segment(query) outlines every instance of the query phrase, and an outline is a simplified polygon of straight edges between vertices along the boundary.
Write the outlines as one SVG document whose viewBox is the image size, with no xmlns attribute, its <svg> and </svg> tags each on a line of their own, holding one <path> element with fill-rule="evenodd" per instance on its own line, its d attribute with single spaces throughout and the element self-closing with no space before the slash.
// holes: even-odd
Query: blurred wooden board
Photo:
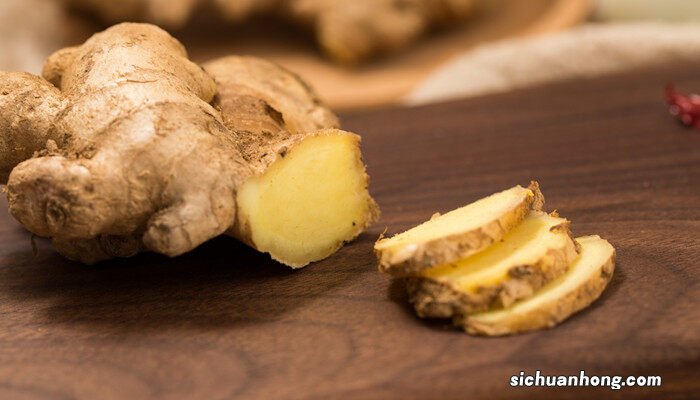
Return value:
<svg viewBox="0 0 700 400">
<path fill-rule="evenodd" d="M 196 22 L 181 32 L 174 32 L 186 45 L 194 59 L 200 61 L 234 53 L 261 56 L 275 61 L 296 72 L 312 84 L 331 107 L 338 110 L 365 108 L 396 103 L 440 65 L 454 56 L 477 45 L 496 40 L 561 30 L 581 21 L 589 14 L 591 0 L 486 0 L 470 21 L 460 27 L 431 35 L 399 53 L 353 68 L 336 65 L 324 58 L 314 46 L 313 40 L 304 33 L 290 31 L 289 27 L 279 23 L 248 24 L 241 27 L 213 24 L 209 20 Z"/>
<path fill-rule="evenodd" d="M 667 113 L 661 91 L 667 81 L 678 82 L 679 88 L 700 91 L 700 77 L 695 64 L 595 80 L 564 83 L 506 94 L 411 109 L 393 108 L 345 116 L 345 127 L 362 133 L 364 152 L 372 180 L 371 188 L 383 211 L 382 221 L 329 259 L 294 272 L 228 238 L 219 238 L 176 260 L 150 254 L 88 267 L 65 261 L 43 240 L 38 240 L 38 255 L 33 256 L 30 238 L 3 209 L 0 216 L 0 399 L 140 399 L 157 398 L 180 399 L 483 399 L 698 398 L 700 382 L 700 133 L 680 127 Z M 504 338 L 472 338 L 440 321 L 424 321 L 413 316 L 403 286 L 377 273 L 371 245 L 386 225 L 394 233 L 429 218 L 434 211 L 445 211 L 529 179 L 539 179 L 547 198 L 547 206 L 572 220 L 575 235 L 598 233 L 617 247 L 618 265 L 611 285 L 594 305 L 552 330 Z M 532 375 L 537 369 L 546 374 L 661 375 L 661 388 L 511 388 L 509 378 L 523 371 Z"/>
<path fill-rule="evenodd" d="M 431 34 L 401 52 L 371 61 L 355 68 L 340 66 L 329 61 L 318 51 L 311 34 L 279 21 L 263 19 L 237 25 L 223 22 L 206 10 L 194 16 L 193 21 L 182 30 L 170 32 L 186 45 L 191 56 L 195 61 L 204 62 L 213 58 L 234 54 L 256 55 L 275 61 L 294 71 L 310 82 L 324 100 L 335 110 L 363 109 L 396 103 L 447 60 L 475 46 L 492 41 L 562 30 L 583 21 L 590 12 L 591 0 L 484 0 L 474 16 L 462 26 Z M 69 13 L 64 24 L 60 25 L 60 34 L 53 34 L 56 24 L 46 27 L 51 30 L 37 37 L 51 41 L 51 48 L 82 43 L 93 32 L 107 28 L 97 25 L 88 15 L 78 16 Z"/>
</svg>

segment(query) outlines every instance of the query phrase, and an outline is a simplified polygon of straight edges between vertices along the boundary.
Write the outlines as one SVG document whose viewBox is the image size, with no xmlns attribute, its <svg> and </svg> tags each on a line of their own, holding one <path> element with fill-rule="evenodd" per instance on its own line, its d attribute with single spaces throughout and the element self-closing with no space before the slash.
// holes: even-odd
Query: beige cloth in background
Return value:
<svg viewBox="0 0 700 400">
<path fill-rule="evenodd" d="M 405 99 L 405 103 L 414 105 L 512 90 L 545 83 L 568 79 L 599 76 L 666 62 L 681 61 L 697 61 L 700 68 L 700 24 L 628 23 L 589 24 L 560 33 L 523 39 L 510 40 L 484 45 L 451 60 L 430 76 Z"/>
</svg>

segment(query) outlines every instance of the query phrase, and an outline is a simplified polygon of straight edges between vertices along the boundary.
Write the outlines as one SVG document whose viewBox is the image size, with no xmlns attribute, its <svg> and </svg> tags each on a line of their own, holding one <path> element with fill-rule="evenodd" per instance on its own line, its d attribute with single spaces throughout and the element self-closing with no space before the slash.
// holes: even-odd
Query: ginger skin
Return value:
<svg viewBox="0 0 700 400">
<path fill-rule="evenodd" d="M 332 59 L 343 64 L 356 64 L 378 55 L 389 53 L 405 48 L 431 29 L 465 20 L 473 12 L 474 0 L 260 0 L 132 0 L 117 3 L 111 0 L 63 0 L 72 6 L 96 12 L 107 22 L 138 21 L 152 22 L 171 28 L 182 27 L 198 7 L 216 8 L 228 21 L 239 22 L 255 15 L 266 14 L 278 15 L 314 32 L 320 47 Z"/>
<path fill-rule="evenodd" d="M 184 47 L 164 31 L 152 25 L 124 23 L 97 34 L 82 45 L 58 51 L 47 60 L 42 78 L 20 73 L 1 73 L 0 174 L 7 177 L 7 191 L 11 214 L 34 234 L 51 238 L 59 253 L 87 264 L 115 257 L 128 257 L 146 249 L 173 257 L 188 251 L 214 236 L 229 232 L 255 247 L 250 226 L 236 226 L 243 218 L 237 203 L 237 192 L 248 180 L 265 174 L 266 168 L 276 163 L 281 148 L 291 149 L 304 135 L 293 130 L 335 128 L 337 121 L 331 112 L 316 103 L 312 93 L 295 88 L 267 94 L 271 97 L 289 98 L 310 114 L 298 114 L 298 121 L 290 113 L 293 108 L 278 110 L 257 93 L 230 98 L 236 91 L 218 88 L 214 77 L 188 59 Z M 358 231 L 341 235 L 340 242 L 352 239 L 374 219 L 377 210 L 365 187 L 354 191 L 367 206 L 362 215 L 347 216 L 359 220 Z M 292 266 L 302 266 L 332 253 L 338 247 L 287 263 L 283 256 L 271 256 Z M 261 61 L 238 59 L 239 63 L 254 70 Z M 364 164 L 350 173 L 366 180 Z M 263 85 L 265 74 L 259 74 L 252 86 Z M 327 135 L 353 135 L 333 129 Z M 269 67 L 279 74 L 293 76 L 280 68 Z M 343 149 L 359 156 L 359 147 Z M 245 124 L 237 126 L 234 121 L 246 117 Z M 39 156 L 21 161 L 37 151 Z M 297 122 L 287 127 L 286 120 Z"/>
</svg>

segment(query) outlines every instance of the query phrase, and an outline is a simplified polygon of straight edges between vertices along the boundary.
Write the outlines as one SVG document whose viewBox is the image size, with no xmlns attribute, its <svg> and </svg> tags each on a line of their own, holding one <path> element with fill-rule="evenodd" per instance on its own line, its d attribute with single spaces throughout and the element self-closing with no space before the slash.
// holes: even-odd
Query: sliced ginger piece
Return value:
<svg viewBox="0 0 700 400">
<path fill-rule="evenodd" d="M 389 238 L 380 238 L 374 247 L 379 263 L 379 270 L 394 275 L 410 275 L 433 266 L 452 262 L 467 257 L 480 251 L 503 238 L 505 234 L 522 221 L 530 210 L 540 210 L 545 202 L 537 183 L 533 181 L 527 189 L 519 186 L 497 193 L 445 214 L 435 216 L 429 221 Z"/>
<path fill-rule="evenodd" d="M 457 321 L 468 333 L 493 336 L 505 335 L 553 327 L 575 313 L 587 307 L 601 295 L 612 277 L 615 266 L 615 250 L 610 243 L 596 235 L 577 238 L 581 251 L 580 255 L 573 263 L 567 273 L 545 285 L 534 296 L 518 302 L 507 308 L 470 315 Z"/>
<path fill-rule="evenodd" d="M 250 234 L 238 236 L 248 240 L 254 248 L 270 254 L 274 259 L 294 267 L 300 267 L 314 261 L 322 259 L 333 253 L 345 243 L 360 234 L 376 216 L 377 209 L 367 190 L 368 181 L 359 148 L 359 136 L 347 132 L 331 129 L 307 136 L 287 151 L 285 155 L 269 166 L 263 174 L 249 180 L 242 185 L 237 194 L 240 223 Z"/>
<path fill-rule="evenodd" d="M 577 248 L 569 233 L 569 221 L 556 215 L 533 210 L 522 222 L 499 241 L 483 251 L 455 262 L 436 266 L 420 273 L 417 277 L 408 280 L 409 297 L 420 317 L 461 318 L 465 315 L 493 308 L 506 307 L 520 299 L 527 298 L 546 283 L 562 275 L 577 256 Z"/>
</svg>

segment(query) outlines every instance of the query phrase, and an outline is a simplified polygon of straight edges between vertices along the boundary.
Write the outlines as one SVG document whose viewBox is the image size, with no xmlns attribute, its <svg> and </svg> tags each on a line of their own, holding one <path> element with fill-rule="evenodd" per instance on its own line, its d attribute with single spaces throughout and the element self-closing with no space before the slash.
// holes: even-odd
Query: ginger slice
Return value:
<svg viewBox="0 0 700 400">
<path fill-rule="evenodd" d="M 407 280 L 409 297 L 420 317 L 462 318 L 464 315 L 489 309 L 509 306 L 517 300 L 529 297 L 546 283 L 562 275 L 577 256 L 577 246 L 568 233 L 569 221 L 554 214 L 550 215 L 543 212 L 533 211 L 501 240 L 483 251 L 453 263 L 439 265 L 422 272 L 418 276 Z"/>
<path fill-rule="evenodd" d="M 493 336 L 505 335 L 553 327 L 577 312 L 587 307 L 601 295 L 612 277 L 615 266 L 615 250 L 609 242 L 596 235 L 577 238 L 581 251 L 580 255 L 571 266 L 567 273 L 545 285 L 533 296 L 528 299 L 520 301 L 507 308 L 470 315 L 457 321 L 468 333 Z"/>
<path fill-rule="evenodd" d="M 540 210 L 545 202 L 537 183 L 532 181 L 528 189 L 519 186 L 497 193 L 445 214 L 434 217 L 429 221 L 389 238 L 380 238 L 374 247 L 379 263 L 380 271 L 396 275 L 410 275 L 439 264 L 449 263 L 467 257 L 480 251 L 502 239 L 504 235 L 523 220 L 530 210 Z"/>
</svg>

